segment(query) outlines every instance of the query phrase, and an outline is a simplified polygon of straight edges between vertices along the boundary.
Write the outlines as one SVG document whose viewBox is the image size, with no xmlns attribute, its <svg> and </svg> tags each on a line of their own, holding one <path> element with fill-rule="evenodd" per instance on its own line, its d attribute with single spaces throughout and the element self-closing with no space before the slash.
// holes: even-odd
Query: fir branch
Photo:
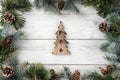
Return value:
<svg viewBox="0 0 120 80">
<path fill-rule="evenodd" d="M 94 6 L 98 12 L 99 15 L 103 17 L 107 17 L 109 13 L 110 14 L 112 11 L 113 13 L 114 7 L 116 0 L 83 0 L 83 4 L 86 6 Z M 108 4 L 109 4 L 109 5 L 108 6 Z"/>
<path fill-rule="evenodd" d="M 15 0 L 14 3 L 15 3 L 14 7 L 15 5 L 15 10 L 18 10 L 22 12 L 29 12 L 32 8 L 32 4 L 28 1 L 30 0 Z M 20 3 L 21 3 L 21 4 L 20 5 Z"/>
<path fill-rule="evenodd" d="M 14 23 L 13 24 L 13 25 L 15 28 L 17 30 L 23 27 L 25 23 L 25 18 L 23 18 L 23 17 L 19 15 L 18 17 L 16 14 L 16 19 Z"/>
<path fill-rule="evenodd" d="M 115 18 L 111 20 L 111 18 L 109 24 L 110 22 L 110 28 L 108 32 L 107 31 L 107 36 L 112 37 L 114 40 L 119 38 L 120 36 L 120 25 L 119 21 L 120 23 L 120 18 L 118 17 Z"/>
<path fill-rule="evenodd" d="M 41 4 L 44 3 L 42 1 L 44 0 L 34 0 L 34 2 L 33 2 L 36 8 L 40 9 L 42 6 Z"/>
<path fill-rule="evenodd" d="M 67 2 L 66 0 L 66 5 L 64 9 L 67 10 L 73 11 L 74 12 L 79 13 L 79 9 L 76 7 L 75 2 L 78 2 L 75 0 L 68 0 Z"/>
<path fill-rule="evenodd" d="M 50 78 L 49 73 L 46 69 L 42 64 L 30 64 L 28 68 L 28 69 L 25 70 L 25 76 L 30 80 L 49 80 Z"/>
<path fill-rule="evenodd" d="M 120 69 L 118 67 L 115 71 L 114 69 L 112 76 L 118 78 L 116 79 L 120 79 Z"/>
<path fill-rule="evenodd" d="M 23 12 L 27 12 L 31 10 L 32 8 L 32 4 L 28 1 L 30 0 L 8 0 L 10 1 L 6 0 L 4 0 L 1 2 L 2 10 L 3 11 L 11 11 L 15 10 Z"/>
<path fill-rule="evenodd" d="M 107 44 L 103 45 L 102 50 L 103 48 L 106 52 L 107 51 L 111 53 L 107 56 L 110 58 L 107 60 L 115 66 L 115 68 L 111 75 L 107 76 L 105 76 L 101 75 L 96 72 L 93 72 L 89 74 L 84 75 L 82 78 L 82 80 L 119 80 L 120 78 L 120 71 L 119 67 L 117 67 L 120 63 L 120 49 L 119 51 L 120 45 L 119 41 L 120 39 L 120 18 L 120 13 L 119 0 L 113 0 L 115 1 L 109 0 L 83 0 L 83 3 L 88 6 L 90 5 L 94 6 L 97 10 L 99 15 L 103 16 L 101 17 L 105 17 L 109 16 L 111 17 L 109 21 L 110 21 L 110 27 L 108 31 L 108 32 L 105 33 L 109 42 Z M 16 30 L 24 26 L 25 20 L 22 16 L 17 13 L 17 11 L 24 12 L 30 11 L 32 6 L 30 2 L 27 0 L 12 0 L 6 1 L 8 0 L 3 0 L 1 6 L 2 4 L 2 11 L 1 24 L 3 26 L 7 25 L 8 26 L 14 26 Z M 29 64 L 29 65 L 25 70 L 25 76 L 30 80 L 54 80 L 50 77 L 50 73 L 43 65 L 39 64 Z M 35 0 L 34 3 L 37 8 L 43 8 L 47 11 L 53 11 L 51 12 L 61 13 L 57 6 L 56 5 L 57 2 L 56 1 L 48 0 Z M 14 62 L 18 60 L 11 60 L 8 65 L 12 65 L 15 69 L 15 75 L 9 78 L 5 78 L 2 76 L 0 76 L 0 79 L 3 80 L 21 80 L 23 79 L 23 75 L 19 72 L 21 69 L 17 67 L 18 63 L 16 62 Z M 15 48 L 14 45 L 10 45 L 6 47 L 0 46 L 0 61 L 1 63 L 14 52 Z M 65 2 L 65 6 L 64 10 L 72 10 L 79 13 L 79 9 L 77 7 L 75 3 L 79 1 L 80 0 L 69 0 Z M 12 24 L 8 24 L 3 21 L 3 17 L 6 12 L 10 12 L 11 13 L 15 16 L 15 20 Z M 69 69 L 65 69 L 65 72 L 61 73 L 58 73 L 56 78 L 55 80 L 58 80 L 65 76 L 71 80 L 71 71 L 70 73 Z M 0 38 L 0 41 L 4 40 L 1 36 Z M 14 37 L 15 40 L 18 38 Z M 19 4 L 21 2 L 24 4 Z M 113 42 L 115 43 L 113 46 Z M 117 19 L 116 17 L 117 14 Z M 117 3 L 117 7 L 116 5 Z M 113 18 L 115 19 L 112 19 Z"/>
<path fill-rule="evenodd" d="M 3 12 L 1 17 L 1 21 L 0 22 L 1 26 L 7 26 L 11 27 L 12 26 L 17 30 L 23 27 L 25 23 L 25 18 L 23 18 L 23 16 L 16 12 L 12 11 L 13 12 Z M 14 21 L 10 24 L 5 22 L 4 20 L 4 16 L 6 13 L 10 13 L 14 15 L 15 17 L 15 21 Z"/>
<path fill-rule="evenodd" d="M 12 54 L 15 50 L 17 48 L 10 46 L 9 46 L 6 48 L 5 48 L 1 46 L 0 47 L 0 63 L 1 63 L 7 59 L 8 57 L 12 56 Z"/>
<path fill-rule="evenodd" d="M 104 49 L 102 50 L 109 52 L 109 54 L 108 54 L 106 59 L 108 60 L 110 64 L 114 65 L 115 68 L 113 72 L 112 70 L 112 73 L 110 77 L 114 77 L 115 79 L 112 80 L 119 80 L 120 78 L 119 74 L 120 74 L 118 71 L 119 71 L 119 68 L 116 66 L 120 64 L 120 49 L 119 51 L 120 45 L 120 30 L 119 32 L 120 28 L 119 26 L 120 26 L 119 22 L 120 20 L 119 16 L 115 17 L 117 18 L 113 17 L 115 18 L 108 18 L 111 20 L 108 20 L 110 24 L 110 27 L 107 33 L 106 32 L 107 39 L 109 42 L 101 48 Z"/>
<path fill-rule="evenodd" d="M 107 52 L 107 48 L 109 47 L 110 43 L 108 42 L 106 42 L 102 44 L 100 48 L 102 51 Z"/>
<path fill-rule="evenodd" d="M 32 8 L 32 4 L 28 1 L 30 0 L 8 0 L 10 1 L 6 0 L 3 0 L 1 3 L 2 8 L 1 12 L 2 14 L 0 24 L 1 22 L 1 26 L 7 26 L 5 25 L 10 26 L 12 26 L 17 30 L 23 27 L 25 23 L 25 18 L 23 18 L 23 16 L 18 13 L 18 11 L 24 13 L 22 12 L 27 12 L 31 10 Z M 11 13 L 12 16 L 9 15 L 9 17 L 6 13 Z M 6 16 L 4 15 L 6 14 Z"/>
<path fill-rule="evenodd" d="M 19 39 L 23 34 L 20 32 L 16 32 L 15 34 L 6 36 L 5 38 L 4 37 L 1 37 L 0 44 L 0 63 L 4 62 L 7 58 L 12 56 L 12 54 L 16 49 L 15 45 L 17 45 L 15 43 L 18 39 L 19 41 Z M 7 36 L 12 36 L 12 41 L 9 45 L 9 43 L 6 43 L 4 42 L 6 44 L 2 45 L 2 42 L 3 44 L 4 39 L 6 39 L 6 37 L 9 37 Z M 6 45 L 7 44 L 7 46 L 3 46 Z M 17 38 L 17 39 L 16 40 L 16 38 Z"/>
<path fill-rule="evenodd" d="M 34 0 L 34 4 L 37 9 L 38 9 L 42 8 L 46 10 L 45 11 L 55 12 L 56 14 L 60 14 L 60 12 L 57 7 L 56 5 L 56 1 L 50 0 Z"/>
<path fill-rule="evenodd" d="M 58 72 L 56 73 L 55 71 L 54 76 L 52 76 L 50 70 L 47 70 L 44 66 L 43 64 L 38 64 L 40 63 L 34 64 L 29 64 L 28 62 L 24 64 L 23 65 L 23 69 L 25 72 L 26 79 L 27 78 L 30 80 L 60 80 L 64 78 L 65 78 L 65 71 Z"/>
<path fill-rule="evenodd" d="M 68 67 L 64 67 L 64 69 L 67 79 L 71 80 L 72 73 L 71 72 L 69 68 Z"/>
<path fill-rule="evenodd" d="M 62 14 L 60 10 L 58 8 L 58 4 L 57 6 L 58 2 L 59 1 L 47 0 L 34 0 L 34 6 L 35 4 L 36 8 L 40 9 L 41 8 L 45 9 L 45 11 L 47 11 L 54 12 L 58 14 Z M 77 8 L 75 3 L 79 3 L 80 5 L 81 0 L 66 0 L 65 2 L 64 0 L 65 6 L 63 11 L 66 10 L 67 10 L 79 13 L 79 9 Z"/>
<path fill-rule="evenodd" d="M 56 5 L 56 1 L 50 0 L 43 0 L 43 7 L 45 10 L 46 11 L 55 12 L 56 14 L 60 14 L 61 13 L 58 9 Z"/>
<path fill-rule="evenodd" d="M 2 66 L 3 67 L 8 66 L 12 66 L 14 69 L 14 73 L 11 77 L 7 78 L 1 75 L 0 76 L 0 80 L 24 80 L 24 76 L 20 65 L 19 64 L 17 59 L 15 58 L 17 57 L 12 57 L 10 58 L 3 63 Z M 2 70 L 3 69 L 0 70 L 1 72 Z"/>
<path fill-rule="evenodd" d="M 82 80 L 119 80 L 119 78 L 114 78 L 111 76 L 103 76 L 99 74 L 96 72 L 91 72 L 93 73 L 89 73 L 82 76 Z"/>
</svg>

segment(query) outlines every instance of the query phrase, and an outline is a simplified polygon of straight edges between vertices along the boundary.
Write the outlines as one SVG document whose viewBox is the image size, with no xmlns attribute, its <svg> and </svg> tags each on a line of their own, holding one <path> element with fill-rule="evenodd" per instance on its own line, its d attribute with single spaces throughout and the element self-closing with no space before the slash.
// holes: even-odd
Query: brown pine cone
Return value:
<svg viewBox="0 0 120 80">
<path fill-rule="evenodd" d="M 7 77 L 7 78 L 12 76 L 14 73 L 14 68 L 11 66 L 6 66 L 2 71 L 2 76 Z"/>
<path fill-rule="evenodd" d="M 111 75 L 113 68 L 111 65 L 107 65 L 106 68 L 107 69 L 101 69 L 101 73 L 104 75 Z"/>
<path fill-rule="evenodd" d="M 63 9 L 65 5 L 64 1 L 62 0 L 58 0 L 58 8 L 59 10 L 63 10 Z"/>
<path fill-rule="evenodd" d="M 107 32 L 108 31 L 108 27 L 107 23 L 101 23 L 99 26 L 99 30 L 102 32 Z"/>
<path fill-rule="evenodd" d="M 108 70 L 106 71 L 112 72 L 113 68 L 111 65 L 107 65 L 106 69 Z"/>
<path fill-rule="evenodd" d="M 3 17 L 3 21 L 8 24 L 12 24 L 15 20 L 15 16 L 11 13 L 6 13 Z"/>
<path fill-rule="evenodd" d="M 50 70 L 51 78 L 54 79 L 56 78 L 56 73 L 54 69 L 52 69 Z"/>
<path fill-rule="evenodd" d="M 77 69 L 73 74 L 71 80 L 80 80 L 80 73 Z"/>
<path fill-rule="evenodd" d="M 108 75 L 109 72 L 107 70 L 103 69 L 101 69 L 101 73 L 104 75 Z"/>
<path fill-rule="evenodd" d="M 9 36 L 5 38 L 0 44 L 1 46 L 5 47 L 9 46 L 12 42 L 13 38 L 12 36 Z"/>
</svg>

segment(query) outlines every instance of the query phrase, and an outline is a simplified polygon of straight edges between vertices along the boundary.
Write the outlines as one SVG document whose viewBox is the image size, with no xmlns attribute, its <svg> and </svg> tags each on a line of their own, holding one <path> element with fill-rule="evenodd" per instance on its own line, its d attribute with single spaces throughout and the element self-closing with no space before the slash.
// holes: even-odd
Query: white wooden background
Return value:
<svg viewBox="0 0 120 80">
<path fill-rule="evenodd" d="M 79 6 L 81 11 L 80 15 L 74 15 L 73 13 L 69 12 L 65 12 L 64 15 L 57 15 L 53 13 L 47 13 L 42 10 L 38 10 L 34 8 L 33 9 L 31 12 L 25 14 L 26 22 L 25 27 L 21 30 L 25 32 L 26 37 L 22 40 L 21 39 L 17 45 L 18 46 L 18 50 L 15 52 L 18 56 L 19 61 L 22 62 L 28 61 L 29 62 L 33 63 L 37 63 L 39 62 L 44 64 L 49 68 L 56 68 L 57 70 L 63 68 L 61 67 L 66 66 L 70 67 L 73 70 L 78 69 L 82 72 L 87 71 L 91 71 L 95 69 L 96 69 L 97 71 L 99 66 L 103 66 L 108 63 L 103 57 L 104 57 L 104 53 L 100 50 L 99 49 L 100 45 L 106 41 L 104 37 L 104 36 L 105 35 L 98 30 L 98 26 L 102 21 L 103 23 L 104 19 L 97 15 L 97 11 L 94 8 L 90 7 L 85 7 L 81 5 Z M 67 34 L 67 39 L 70 44 L 68 45 L 71 53 L 71 55 L 62 56 L 60 55 L 53 55 L 52 52 L 54 49 L 54 44 L 53 44 L 56 38 L 55 32 L 57 31 L 60 20 L 63 22 L 65 29 L 68 35 Z M 33 0 L 31 0 L 32 3 Z"/>
</svg>

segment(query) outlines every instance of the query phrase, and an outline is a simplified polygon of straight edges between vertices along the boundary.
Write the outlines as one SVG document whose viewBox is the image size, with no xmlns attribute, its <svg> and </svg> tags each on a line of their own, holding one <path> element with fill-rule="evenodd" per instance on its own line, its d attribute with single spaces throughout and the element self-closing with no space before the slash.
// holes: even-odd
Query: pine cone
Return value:
<svg viewBox="0 0 120 80">
<path fill-rule="evenodd" d="M 101 72 L 103 75 L 107 75 L 109 72 L 107 70 L 103 69 L 101 69 Z"/>
<path fill-rule="evenodd" d="M 0 44 L 1 46 L 5 47 L 9 46 L 12 42 L 13 38 L 12 36 L 9 36 L 5 38 Z"/>
<path fill-rule="evenodd" d="M 71 80 L 80 80 L 80 73 L 77 69 L 72 76 Z"/>
<path fill-rule="evenodd" d="M 108 27 L 107 23 L 101 23 L 99 26 L 99 30 L 102 32 L 107 32 L 108 31 Z"/>
<path fill-rule="evenodd" d="M 56 78 L 56 73 L 54 69 L 52 69 L 50 70 L 51 76 L 51 78 L 54 79 Z"/>
<path fill-rule="evenodd" d="M 112 72 L 113 68 L 111 65 L 107 65 L 106 69 L 107 67 L 107 71 Z"/>
<path fill-rule="evenodd" d="M 58 8 L 59 10 L 63 10 L 63 9 L 65 5 L 64 1 L 62 0 L 58 0 Z"/>
<path fill-rule="evenodd" d="M 111 75 L 113 68 L 111 65 L 107 65 L 106 68 L 107 69 L 101 69 L 101 73 L 104 75 Z"/>
<path fill-rule="evenodd" d="M 12 24 L 15 20 L 15 16 L 11 13 L 6 13 L 3 17 L 3 21 L 8 24 Z"/>
<path fill-rule="evenodd" d="M 11 66 L 6 66 L 2 71 L 2 76 L 7 77 L 7 78 L 12 76 L 14 73 L 14 68 Z"/>
</svg>

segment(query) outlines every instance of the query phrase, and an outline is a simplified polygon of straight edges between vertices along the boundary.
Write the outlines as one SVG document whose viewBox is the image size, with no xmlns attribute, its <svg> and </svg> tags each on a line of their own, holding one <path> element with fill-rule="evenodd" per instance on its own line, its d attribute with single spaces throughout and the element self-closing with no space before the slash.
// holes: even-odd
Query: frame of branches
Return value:
<svg viewBox="0 0 120 80">
<path fill-rule="evenodd" d="M 27 0 L 2 0 L 0 4 L 1 4 L 1 11 L 0 9 L 1 16 L 0 24 L 4 28 L 0 30 L 0 80 L 60 80 L 64 78 L 66 78 L 68 80 L 116 80 L 120 80 L 120 5 L 120 1 L 118 0 L 34 0 L 34 2 L 33 4 Z M 109 53 L 110 54 L 105 54 L 105 60 L 106 58 L 109 62 L 109 65 L 106 65 L 106 68 L 100 68 L 100 72 L 92 71 L 94 72 L 89 72 L 83 75 L 80 75 L 80 71 L 76 70 L 77 71 L 71 72 L 71 71 L 68 67 L 64 67 L 64 70 L 62 70 L 59 72 L 58 72 L 53 69 L 46 69 L 43 64 L 37 63 L 39 64 L 31 64 L 27 62 L 23 64 L 19 64 L 16 57 L 14 53 L 17 49 L 16 45 L 16 41 L 18 40 L 24 35 L 22 31 L 19 30 L 23 27 L 24 27 L 25 21 L 25 19 L 23 15 L 24 14 L 32 9 L 33 5 L 38 9 L 42 8 L 43 9 L 46 11 L 49 11 L 58 15 L 62 15 L 64 11 L 71 11 L 75 13 L 75 14 L 79 14 L 80 12 L 77 5 L 81 5 L 81 4 L 85 6 L 92 6 L 97 9 L 98 15 L 99 15 L 104 18 L 105 18 L 105 22 L 103 22 L 99 25 L 99 30 L 104 33 L 108 42 L 101 45 L 101 50 Z M 8 34 L 7 32 L 9 31 L 9 27 L 12 27 L 16 29 L 16 33 L 12 34 Z"/>
</svg>

